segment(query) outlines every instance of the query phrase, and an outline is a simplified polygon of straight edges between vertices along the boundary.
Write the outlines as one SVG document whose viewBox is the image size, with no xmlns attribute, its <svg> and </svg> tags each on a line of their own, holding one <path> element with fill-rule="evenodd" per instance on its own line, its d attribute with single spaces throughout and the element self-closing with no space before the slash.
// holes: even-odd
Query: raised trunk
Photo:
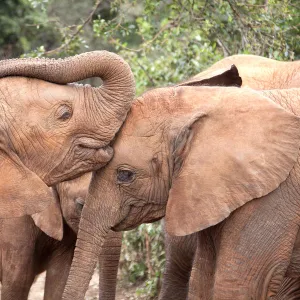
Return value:
<svg viewBox="0 0 300 300">
<path fill-rule="evenodd" d="M 93 51 L 62 59 L 31 58 L 17 59 L 13 59 L 0 61 L 0 77 L 15 76 L 21 76 L 35 78 L 59 84 L 65 84 L 82 80 L 93 77 L 100 77 L 103 82 L 102 86 L 94 89 L 101 92 L 101 102 L 106 101 L 113 102 L 112 111 L 123 116 L 126 115 L 126 111 L 130 108 L 130 104 L 133 99 L 135 91 L 134 80 L 132 73 L 128 64 L 119 56 L 113 53 L 105 51 Z"/>
</svg>

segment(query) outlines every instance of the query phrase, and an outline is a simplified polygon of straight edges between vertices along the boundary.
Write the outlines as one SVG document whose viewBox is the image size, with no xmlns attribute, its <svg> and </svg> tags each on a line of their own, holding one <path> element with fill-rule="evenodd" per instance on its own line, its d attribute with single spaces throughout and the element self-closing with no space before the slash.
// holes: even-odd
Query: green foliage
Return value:
<svg viewBox="0 0 300 300">
<path fill-rule="evenodd" d="M 17 57 L 25 52 L 30 51 L 39 47 L 45 47 L 58 45 L 60 36 L 49 23 L 45 22 L 48 20 L 46 11 L 42 9 L 38 10 L 34 8 L 33 3 L 39 1 L 19 0 L 2 0 L 0 3 L 0 26 L 1 30 L 0 41 L 0 58 L 6 58 Z M 40 52 L 45 52 L 40 50 Z"/>
<path fill-rule="evenodd" d="M 295 1 L 275 1 L 242 0 L 238 2 L 233 0 L 219 0 L 209 1 L 205 0 L 193 1 L 188 0 L 156 1 L 146 0 L 142 5 L 140 1 L 114 0 L 111 10 L 118 16 L 107 21 L 100 18 L 94 21 L 94 31 L 97 36 L 104 36 L 107 43 L 111 44 L 130 64 L 137 79 L 137 89 L 138 95 L 147 88 L 174 83 L 197 73 L 223 57 L 238 53 L 250 53 L 283 60 L 300 58 L 299 29 L 300 13 Z"/>
<path fill-rule="evenodd" d="M 136 294 L 139 296 L 146 294 L 151 298 L 156 296 L 158 291 L 165 261 L 164 244 L 164 240 L 162 232 L 161 223 L 159 222 L 149 224 L 142 224 L 135 230 L 124 232 L 120 266 L 121 264 L 121 270 L 122 278 L 127 278 L 132 283 L 143 281 L 143 285 L 136 290 Z"/>
</svg>

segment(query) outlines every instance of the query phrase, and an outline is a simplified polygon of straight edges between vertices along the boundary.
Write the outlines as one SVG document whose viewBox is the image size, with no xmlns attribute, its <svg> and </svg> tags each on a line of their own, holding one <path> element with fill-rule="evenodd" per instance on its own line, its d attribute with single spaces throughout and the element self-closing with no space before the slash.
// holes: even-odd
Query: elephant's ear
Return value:
<svg viewBox="0 0 300 300">
<path fill-rule="evenodd" d="M 259 93 L 246 89 L 224 88 L 207 88 L 199 87 L 199 95 L 194 92 L 181 92 L 181 98 L 192 98 L 195 109 L 180 116 L 171 126 L 170 141 L 171 148 L 172 182 L 167 205 L 166 218 L 166 226 L 169 233 L 175 235 L 187 235 L 214 225 L 228 217 L 230 213 L 250 200 L 264 196 L 278 187 L 288 176 L 298 157 L 300 136 L 300 122 L 298 117 L 286 111 L 281 107 Z M 206 93 L 201 93 L 201 89 L 211 89 Z"/>
<path fill-rule="evenodd" d="M 37 227 L 38 227 L 49 236 L 57 240 L 62 240 L 63 236 L 63 222 L 61 209 L 60 205 L 59 198 L 55 189 L 53 191 L 56 196 L 56 200 L 55 202 L 50 204 L 46 209 L 41 212 L 33 214 L 31 216 L 35 223 Z"/>
<path fill-rule="evenodd" d="M 241 87 L 242 85 L 242 79 L 239 75 L 238 69 L 235 65 L 231 65 L 231 67 L 226 69 L 221 69 L 214 71 L 206 71 L 197 75 L 189 80 L 185 82 L 178 84 L 178 86 L 225 86 L 229 87 L 230 86 Z"/>
<path fill-rule="evenodd" d="M 16 157 L 12 158 L 3 152 L 0 152 L 0 171 L 1 169 L 0 178 L 0 218 L 7 218 L 20 217 L 26 215 L 30 215 L 43 212 L 56 202 L 52 191 L 36 174 L 31 171 Z M 47 230 L 44 230 L 42 225 L 42 229 L 47 234 L 48 234 Z"/>
</svg>

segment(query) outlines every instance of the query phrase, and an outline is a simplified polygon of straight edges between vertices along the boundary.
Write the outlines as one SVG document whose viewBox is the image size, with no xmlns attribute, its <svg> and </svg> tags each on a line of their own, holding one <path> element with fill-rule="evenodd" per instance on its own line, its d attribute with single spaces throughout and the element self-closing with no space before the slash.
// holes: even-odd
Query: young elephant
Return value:
<svg viewBox="0 0 300 300">
<path fill-rule="evenodd" d="M 49 235 L 60 240 L 62 236 L 62 223 L 60 219 L 55 219 L 47 210 L 58 209 L 49 186 L 99 168 L 107 163 L 113 155 L 113 151 L 109 144 L 122 124 L 129 109 L 134 96 L 134 81 L 129 65 L 117 55 L 104 51 L 95 51 L 64 59 L 20 59 L 4 60 L 0 62 L 0 164 L 1 168 L 0 183 L 0 219 L 31 215 L 36 225 Z M 103 81 L 102 86 L 97 88 L 75 84 L 65 85 L 68 83 L 85 79 L 91 77 L 100 77 Z"/>
<path fill-rule="evenodd" d="M 205 71 L 200 73 L 183 83 L 185 85 L 197 85 L 198 82 L 217 74 L 231 67 L 233 64 L 237 66 L 239 73 L 242 78 L 242 87 L 250 87 L 256 90 L 283 89 L 295 87 L 300 88 L 300 61 L 292 62 L 282 62 L 254 55 L 234 55 L 221 60 Z M 199 281 L 199 277 L 201 277 L 201 270 L 197 273 L 198 269 L 197 265 L 193 265 L 193 270 L 191 282 L 189 286 L 189 279 L 195 252 L 197 247 L 197 244 L 193 235 L 182 237 L 173 237 L 165 233 L 166 255 L 166 265 L 161 292 L 159 296 L 160 300 L 173 298 L 174 299 L 185 299 L 190 288 L 189 299 L 198 299 L 195 295 L 200 288 Z M 284 279 L 284 284 L 280 288 L 280 297 L 290 297 L 295 291 L 300 289 L 300 281 L 294 278 L 300 279 L 300 267 L 296 274 L 295 270 L 292 275 L 287 271 L 288 278 Z M 299 261 L 297 253 L 300 252 L 300 247 L 296 245 L 291 261 L 291 266 L 299 265 Z M 227 77 L 227 82 L 231 79 Z M 298 234 L 300 241 L 300 231 Z"/>
<path fill-rule="evenodd" d="M 197 241 L 201 254 L 198 264 L 204 272 L 202 282 L 206 282 L 205 290 L 208 299 L 263 299 L 276 293 L 287 268 L 300 223 L 300 203 L 297 196 L 300 191 L 298 155 L 300 143 L 300 107 L 298 101 L 300 90 L 272 91 L 268 93 L 232 87 L 209 87 L 179 86 L 149 91 L 136 100 L 114 144 L 115 154 L 111 162 L 103 169 L 95 172 L 83 211 L 73 260 L 63 299 L 83 299 L 97 258 L 96 254 L 100 249 L 106 234 L 112 228 L 117 231 L 131 229 L 142 223 L 155 221 L 166 215 L 166 229 L 171 234 L 181 236 L 197 233 Z M 200 245 L 206 245 L 206 250 Z"/>
<path fill-rule="evenodd" d="M 87 173 L 79 178 L 61 183 L 56 186 L 56 193 L 62 212 L 64 219 L 64 234 L 62 240 L 58 241 L 48 236 L 37 227 L 29 216 L 24 216 L 19 218 L 7 219 L 2 220 L 2 225 L 0 245 L 2 250 L 2 262 L 0 270 L 2 286 L 1 293 L 1 299 L 6 300 L 19 299 L 17 300 L 27 299 L 30 288 L 36 275 L 46 270 L 46 279 L 44 295 L 44 300 L 56 300 L 61 299 L 71 264 L 75 245 L 82 207 L 85 201 L 91 177 L 91 173 Z M 115 294 L 118 265 L 121 247 L 121 241 L 122 237 L 121 233 L 111 232 L 105 242 L 104 251 L 99 255 L 101 263 L 99 287 L 100 294 L 100 298 L 105 300 L 114 299 Z M 106 246 L 113 250 L 109 252 L 105 251 Z M 55 209 L 49 213 L 58 214 Z M 61 212 L 57 217 L 61 217 Z"/>
</svg>

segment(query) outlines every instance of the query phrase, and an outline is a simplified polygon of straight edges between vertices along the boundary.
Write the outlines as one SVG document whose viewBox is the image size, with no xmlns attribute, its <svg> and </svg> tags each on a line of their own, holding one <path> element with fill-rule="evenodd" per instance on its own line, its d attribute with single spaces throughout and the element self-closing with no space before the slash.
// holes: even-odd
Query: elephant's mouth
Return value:
<svg viewBox="0 0 300 300">
<path fill-rule="evenodd" d="M 65 156 L 56 167 L 52 169 L 50 173 L 43 178 L 45 183 L 50 186 L 54 185 L 60 182 L 73 179 L 85 173 L 98 170 L 104 166 L 112 159 L 113 155 L 113 149 L 109 145 L 102 147 L 95 143 L 87 144 L 80 143 L 71 148 Z"/>
<path fill-rule="evenodd" d="M 107 142 L 105 141 L 97 140 L 92 138 L 86 137 L 81 137 L 77 140 L 76 144 L 83 148 L 98 149 L 104 148 L 108 146 Z"/>
<path fill-rule="evenodd" d="M 114 231 L 122 231 L 131 230 L 144 223 L 151 223 L 159 220 L 165 216 L 166 206 L 167 205 L 156 205 L 152 203 L 151 204 L 147 204 L 141 207 L 142 206 L 138 206 L 130 205 L 129 208 L 128 213 L 124 219 L 123 219 L 117 224 L 111 228 Z"/>
<path fill-rule="evenodd" d="M 100 163 L 104 164 L 102 166 L 107 163 L 112 159 L 113 155 L 113 149 L 109 146 L 101 147 L 91 146 L 87 146 L 79 145 L 78 148 L 76 155 L 82 157 L 82 159 L 91 159 L 96 163 Z"/>
</svg>

